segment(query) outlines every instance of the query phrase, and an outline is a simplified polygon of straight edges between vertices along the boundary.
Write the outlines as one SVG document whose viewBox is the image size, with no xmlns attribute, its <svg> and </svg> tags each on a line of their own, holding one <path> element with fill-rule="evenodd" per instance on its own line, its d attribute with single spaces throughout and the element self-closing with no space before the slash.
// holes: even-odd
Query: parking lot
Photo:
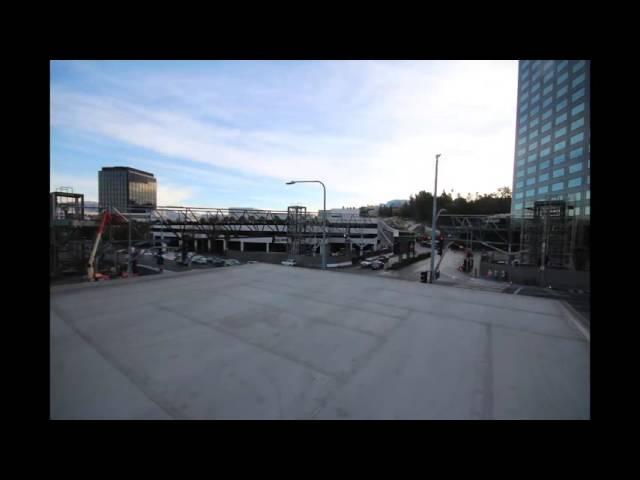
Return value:
<svg viewBox="0 0 640 480">
<path fill-rule="evenodd" d="M 168 273 L 192 270 L 206 269 L 228 267 L 240 265 L 243 262 L 213 254 L 197 254 L 191 251 L 186 261 L 183 265 L 180 253 L 170 252 L 163 254 L 163 270 Z M 144 274 L 143 271 L 149 271 L 159 273 L 159 267 L 156 255 L 145 252 L 137 257 L 139 274 Z"/>
</svg>

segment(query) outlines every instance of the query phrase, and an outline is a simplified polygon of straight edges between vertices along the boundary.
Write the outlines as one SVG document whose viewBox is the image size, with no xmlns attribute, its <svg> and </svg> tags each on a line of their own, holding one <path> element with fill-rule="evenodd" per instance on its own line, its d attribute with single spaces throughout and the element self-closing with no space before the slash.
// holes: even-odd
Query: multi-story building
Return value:
<svg viewBox="0 0 640 480">
<path fill-rule="evenodd" d="M 356 208 L 336 208 L 332 209 L 328 209 L 326 212 L 328 221 L 334 220 L 338 220 L 351 218 L 360 216 L 360 209 Z M 325 212 L 324 210 L 319 210 L 318 214 L 321 219 Z"/>
<path fill-rule="evenodd" d="M 566 214 L 590 218 L 590 60 L 521 60 L 519 64 L 517 120 L 513 184 L 513 195 L 511 213 L 516 217 L 531 215 L 536 201 L 564 201 L 569 208 Z"/>
<path fill-rule="evenodd" d="M 137 213 L 156 208 L 157 204 L 157 183 L 153 174 L 128 167 L 103 167 L 99 174 L 99 208 L 103 209 L 108 207 L 117 209 L 123 212 Z"/>
</svg>

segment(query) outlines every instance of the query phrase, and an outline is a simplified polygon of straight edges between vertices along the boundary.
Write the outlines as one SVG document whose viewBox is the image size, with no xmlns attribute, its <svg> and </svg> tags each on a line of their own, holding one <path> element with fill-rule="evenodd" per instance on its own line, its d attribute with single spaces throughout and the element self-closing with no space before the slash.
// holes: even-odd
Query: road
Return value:
<svg viewBox="0 0 640 480">
<path fill-rule="evenodd" d="M 450 250 L 445 250 L 443 259 L 440 265 L 440 277 L 435 283 L 450 286 L 460 286 L 491 291 L 496 291 L 501 292 L 510 285 L 507 283 L 499 282 L 476 278 L 458 271 L 458 267 L 463 263 L 464 258 L 462 252 Z M 366 275 L 374 275 L 383 277 L 400 279 L 411 281 L 420 281 L 420 272 L 430 270 L 431 266 L 431 259 L 427 258 L 398 270 L 380 270 L 376 271 L 357 266 L 340 269 L 341 271 Z M 418 254 L 431 251 L 427 248 L 416 245 L 416 253 Z M 435 260 L 436 264 L 440 261 L 440 256 L 436 256 Z"/>
<path fill-rule="evenodd" d="M 463 264 L 464 258 L 462 251 L 445 250 L 445 254 L 440 266 L 440 277 L 435 283 L 444 286 L 451 286 L 476 290 L 489 291 L 526 296 L 553 298 L 567 302 L 581 315 L 583 323 L 588 326 L 590 322 L 590 295 L 573 293 L 533 286 L 516 285 L 501 281 L 482 278 L 476 278 L 468 274 L 458 271 L 458 267 Z M 377 276 L 419 282 L 420 278 L 420 272 L 430 270 L 430 259 L 426 259 L 398 270 L 381 270 L 375 271 L 357 266 L 341 269 L 341 271 L 371 276 Z M 430 250 L 416 246 L 416 253 Z M 436 265 L 440 258 L 436 255 Z"/>
</svg>

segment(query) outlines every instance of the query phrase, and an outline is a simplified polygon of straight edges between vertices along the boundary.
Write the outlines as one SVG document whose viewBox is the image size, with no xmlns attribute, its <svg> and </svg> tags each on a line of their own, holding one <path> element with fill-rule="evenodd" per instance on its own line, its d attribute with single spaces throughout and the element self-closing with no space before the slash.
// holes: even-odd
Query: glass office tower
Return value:
<svg viewBox="0 0 640 480">
<path fill-rule="evenodd" d="M 128 167 L 104 167 L 99 173 L 99 203 L 100 209 L 114 207 L 123 212 L 139 213 L 157 207 L 157 183 L 153 174 Z"/>
<path fill-rule="evenodd" d="M 511 213 L 515 216 L 531 215 L 535 201 L 548 201 L 561 200 L 574 207 L 567 214 L 590 218 L 590 60 L 521 60 L 519 64 L 516 140 L 512 206 Z"/>
</svg>

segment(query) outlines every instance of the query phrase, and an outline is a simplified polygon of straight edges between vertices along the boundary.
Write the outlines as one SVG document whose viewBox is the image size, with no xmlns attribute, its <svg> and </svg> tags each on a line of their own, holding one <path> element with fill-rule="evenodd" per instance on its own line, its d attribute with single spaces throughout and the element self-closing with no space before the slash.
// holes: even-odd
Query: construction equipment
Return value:
<svg viewBox="0 0 640 480">
<path fill-rule="evenodd" d="M 127 222 L 131 221 L 115 209 L 116 215 L 113 214 L 107 209 L 103 213 L 99 228 L 90 255 L 87 266 L 87 277 L 89 281 L 95 281 L 103 279 L 108 279 L 109 277 L 96 271 L 96 256 L 101 239 L 106 229 L 107 225 L 114 223 L 115 216 L 117 215 Z M 132 252 L 127 252 L 130 257 Z"/>
<path fill-rule="evenodd" d="M 102 215 L 102 217 L 98 231 L 92 248 L 87 267 L 87 276 L 89 281 L 95 281 L 102 277 L 102 275 L 96 274 L 95 261 L 97 251 L 100 241 L 105 230 L 107 225 L 111 222 L 112 214 L 107 210 L 105 210 Z"/>
</svg>

